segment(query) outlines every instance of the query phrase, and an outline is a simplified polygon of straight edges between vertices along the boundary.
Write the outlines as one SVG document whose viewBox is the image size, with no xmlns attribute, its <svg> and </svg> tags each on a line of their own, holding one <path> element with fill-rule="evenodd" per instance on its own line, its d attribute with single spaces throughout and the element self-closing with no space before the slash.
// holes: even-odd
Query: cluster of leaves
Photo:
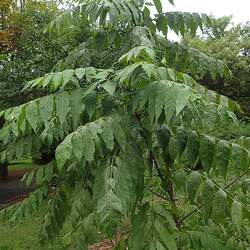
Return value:
<svg viewBox="0 0 250 250">
<path fill-rule="evenodd" d="M 228 65 L 234 76 L 230 79 L 212 79 L 207 75 L 202 76 L 201 79 L 202 83 L 207 86 L 207 87 L 238 101 L 245 112 L 249 113 L 249 84 L 250 80 L 249 69 L 249 49 L 250 43 L 249 36 L 250 32 L 249 23 L 236 25 L 232 25 L 231 17 L 223 17 L 218 19 L 211 17 L 212 22 L 212 26 L 205 28 L 202 36 L 191 37 L 188 35 L 183 39 L 183 43 L 188 46 L 195 48 L 213 57 L 221 60 Z"/>
<path fill-rule="evenodd" d="M 177 43 L 172 45 L 166 37 L 168 29 L 173 29 L 177 34 L 192 33 L 210 21 L 206 15 L 179 13 L 162 13 L 161 1 L 153 1 L 159 13 L 152 18 L 146 1 L 138 0 L 117 1 L 113 0 L 85 0 L 71 12 L 61 15 L 46 28 L 47 32 L 63 32 L 67 25 L 77 27 L 82 20 L 93 33 L 54 67 L 54 71 L 27 83 L 25 89 L 33 88 L 50 90 L 49 95 L 1 112 L 0 147 L 1 162 L 33 156 L 46 146 L 53 156 L 50 163 L 25 176 L 24 181 L 29 184 L 35 181 L 37 189 L 23 202 L 0 212 L 1 217 L 12 222 L 30 214 L 40 206 L 43 199 L 48 200 L 48 207 L 40 233 L 41 245 L 51 243 L 60 232 L 66 220 L 71 222 L 72 230 L 65 236 L 76 249 L 85 249 L 102 237 L 113 238 L 118 231 L 122 236 L 114 249 L 220 249 L 248 249 L 250 227 L 248 175 L 250 156 L 248 138 L 242 137 L 229 140 L 220 132 L 239 124 L 235 111 L 241 111 L 238 104 L 226 97 L 206 89 L 195 80 L 197 76 L 208 74 L 212 77 L 230 77 L 230 71 L 226 65 L 196 50 L 191 50 Z M 51 184 L 55 187 L 52 194 L 48 195 Z M 101 38 L 104 44 L 99 44 Z"/>
<path fill-rule="evenodd" d="M 60 11 L 54 1 L 35 1 L 31 0 L 23 1 L 4 1 L 1 1 L 0 9 L 2 25 L 0 29 L 1 43 L 5 43 L 0 47 L 0 110 L 16 105 L 20 104 L 47 93 L 43 91 L 28 91 L 22 94 L 19 94 L 26 82 L 50 71 L 58 61 L 66 56 L 68 50 L 70 50 L 83 39 L 79 39 L 77 31 L 73 30 L 62 36 L 52 35 L 44 34 L 44 26 L 51 22 Z M 11 41 L 3 38 L 12 36 Z M 5 5 L 8 10 L 3 9 Z"/>
</svg>

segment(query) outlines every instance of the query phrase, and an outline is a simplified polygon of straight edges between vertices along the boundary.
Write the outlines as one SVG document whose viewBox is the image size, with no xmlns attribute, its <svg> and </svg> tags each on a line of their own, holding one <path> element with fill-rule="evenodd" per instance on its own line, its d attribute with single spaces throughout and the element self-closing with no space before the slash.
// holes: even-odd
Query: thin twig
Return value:
<svg viewBox="0 0 250 250">
<path fill-rule="evenodd" d="M 229 188 L 236 183 L 245 175 L 249 172 L 250 168 L 249 168 L 245 171 L 238 177 L 227 185 L 226 185 L 224 189 L 228 189 Z M 190 217 L 194 214 L 200 209 L 203 207 L 203 204 L 202 204 L 188 214 L 182 219 L 180 221 L 181 225 L 184 221 L 185 220 Z M 219 186 L 218 183 L 217 185 Z"/>
<path fill-rule="evenodd" d="M 192 211 L 180 220 L 180 224 L 183 224 L 184 220 L 185 220 L 190 217 L 197 212 L 198 212 L 199 209 L 203 207 L 203 204 L 201 205 Z"/>
<path fill-rule="evenodd" d="M 155 164 L 156 169 L 161 180 L 164 181 L 164 178 L 160 170 L 156 160 L 152 151 L 151 149 L 150 152 L 149 151 L 151 159 Z M 139 114 L 136 112 L 135 111 L 135 115 L 142 129 L 143 129 L 143 126 L 141 121 L 140 118 Z M 142 135 L 144 139 L 147 146 L 148 148 L 149 146 L 149 144 L 147 138 L 144 134 L 144 132 Z"/>
<path fill-rule="evenodd" d="M 168 200 L 165 196 L 164 196 L 150 189 L 148 189 L 148 191 L 162 199 L 169 201 Z"/>
<path fill-rule="evenodd" d="M 238 177 L 226 186 L 225 189 L 227 189 L 236 183 L 245 175 L 249 172 L 250 168 L 249 168 L 246 170 Z"/>
<path fill-rule="evenodd" d="M 120 98 L 113 95 L 112 97 L 115 99 L 116 99 L 124 103 L 128 103 L 126 101 Z"/>
</svg>

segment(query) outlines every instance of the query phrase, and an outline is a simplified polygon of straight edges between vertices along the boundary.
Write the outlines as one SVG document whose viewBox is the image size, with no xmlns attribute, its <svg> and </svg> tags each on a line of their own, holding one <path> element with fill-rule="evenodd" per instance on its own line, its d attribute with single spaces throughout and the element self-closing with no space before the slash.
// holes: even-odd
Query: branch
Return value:
<svg viewBox="0 0 250 250">
<path fill-rule="evenodd" d="M 250 168 L 249 168 L 246 170 L 238 177 L 226 186 L 225 189 L 227 189 L 236 183 L 244 176 L 249 172 Z"/>
<path fill-rule="evenodd" d="M 153 153 L 151 149 L 150 152 L 150 156 L 153 163 L 154 161 L 156 169 L 161 180 L 164 181 L 164 177 L 161 172 L 158 165 Z M 135 115 L 142 129 L 143 129 L 143 126 L 141 121 L 140 118 L 139 114 L 136 112 L 135 111 Z M 144 133 L 142 135 L 144 139 L 147 146 L 148 148 L 149 146 L 149 144 L 147 138 Z"/>
<path fill-rule="evenodd" d="M 199 206 L 184 217 L 178 222 L 181 224 L 183 224 L 184 220 L 185 220 L 190 217 L 197 212 L 199 212 L 197 211 L 203 207 L 203 204 Z"/>
<path fill-rule="evenodd" d="M 168 199 L 164 196 L 150 189 L 147 190 L 152 193 L 162 199 L 168 201 Z"/>
<path fill-rule="evenodd" d="M 244 176 L 249 172 L 250 168 L 248 168 L 248 169 L 244 171 L 241 175 L 227 185 L 226 185 L 224 189 L 227 189 L 236 183 Z M 184 221 L 185 220 L 190 217 L 194 214 L 200 209 L 203 207 L 203 204 L 202 204 L 188 214 L 183 218 L 180 221 L 181 225 Z M 217 183 L 215 184 L 218 186 L 220 186 Z"/>
<path fill-rule="evenodd" d="M 152 149 L 150 149 L 150 154 L 151 162 L 155 164 L 154 165 L 163 184 L 164 183 L 165 183 L 167 187 L 166 190 L 169 196 L 171 205 L 174 210 L 175 211 L 177 210 L 177 206 L 176 205 L 174 196 L 173 187 L 171 180 L 166 180 L 162 173 L 161 172 L 160 168 L 154 155 Z M 173 218 L 175 222 L 177 228 L 179 228 L 181 225 L 177 216 L 176 212 L 174 212 L 173 213 Z M 136 112 L 135 111 L 135 115 L 143 131 L 143 126 L 138 113 Z M 149 148 L 149 144 L 146 136 L 142 130 L 142 135 L 148 148 Z"/>
<path fill-rule="evenodd" d="M 116 99 L 124 103 L 128 103 L 126 101 L 120 98 L 113 95 L 112 97 L 115 99 Z"/>
</svg>

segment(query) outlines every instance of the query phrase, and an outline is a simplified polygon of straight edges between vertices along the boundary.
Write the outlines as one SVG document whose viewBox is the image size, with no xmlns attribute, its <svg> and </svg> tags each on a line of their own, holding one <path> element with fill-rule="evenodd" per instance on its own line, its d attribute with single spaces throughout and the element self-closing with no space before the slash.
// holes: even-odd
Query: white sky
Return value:
<svg viewBox="0 0 250 250">
<path fill-rule="evenodd" d="M 172 6 L 167 0 L 162 0 L 164 11 L 182 11 L 193 12 L 204 13 L 209 15 L 212 14 L 216 17 L 219 17 L 233 15 L 233 23 L 238 24 L 238 23 L 250 21 L 250 0 L 174 0 L 176 6 Z M 170 40 L 180 40 L 174 32 L 169 32 L 168 36 Z M 152 12 L 156 13 L 155 11 Z"/>
</svg>

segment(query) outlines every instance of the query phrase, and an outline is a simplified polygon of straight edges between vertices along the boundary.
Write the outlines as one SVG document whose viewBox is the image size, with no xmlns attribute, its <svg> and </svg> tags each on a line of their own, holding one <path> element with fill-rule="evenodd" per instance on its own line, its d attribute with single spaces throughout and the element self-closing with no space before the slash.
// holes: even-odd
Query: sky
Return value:
<svg viewBox="0 0 250 250">
<path fill-rule="evenodd" d="M 175 7 L 170 4 L 167 0 L 162 0 L 164 11 L 182 11 L 193 12 L 204 13 L 209 15 L 212 14 L 216 17 L 219 17 L 227 15 L 233 15 L 233 23 L 237 24 L 243 22 L 250 21 L 250 0 L 174 0 L 175 4 Z M 178 40 L 177 36 L 171 32 L 168 37 L 172 40 Z"/>
</svg>

